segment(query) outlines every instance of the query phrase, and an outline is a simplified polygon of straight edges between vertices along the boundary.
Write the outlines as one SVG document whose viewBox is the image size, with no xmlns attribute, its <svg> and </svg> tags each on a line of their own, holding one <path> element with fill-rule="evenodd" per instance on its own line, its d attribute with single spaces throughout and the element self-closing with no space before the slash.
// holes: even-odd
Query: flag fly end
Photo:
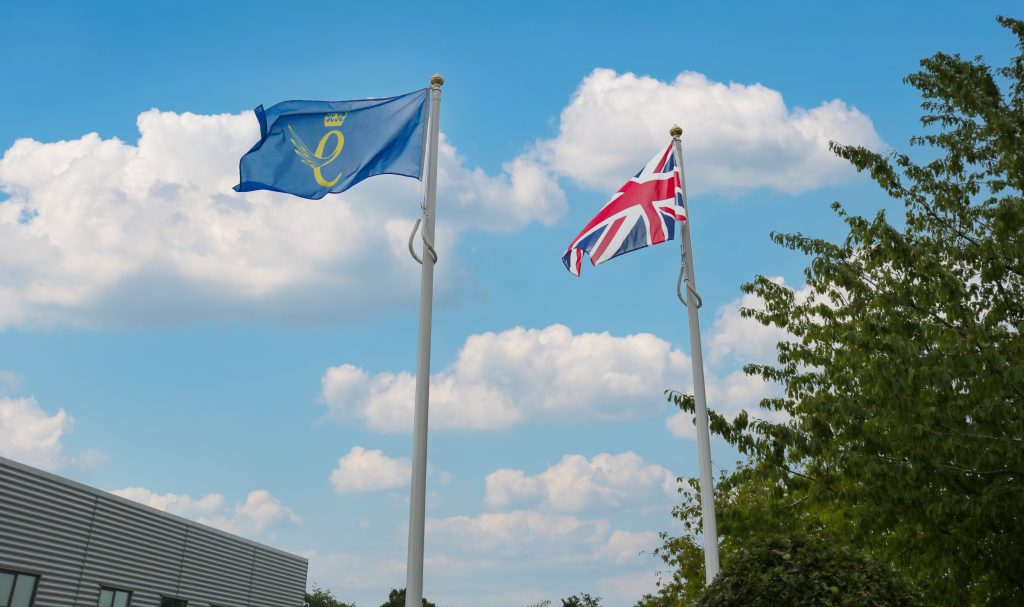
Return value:
<svg viewBox="0 0 1024 607">
<path fill-rule="evenodd" d="M 611 198 L 593 219 L 587 224 L 570 244 L 563 255 L 563 263 L 572 274 L 579 276 L 583 253 L 589 254 L 593 266 L 625 253 L 673 239 L 676 223 L 685 221 L 686 217 L 682 204 L 683 196 L 674 147 L 680 141 L 676 138 L 659 152 Z"/>
<path fill-rule="evenodd" d="M 282 192 L 317 201 L 328 194 L 341 193 L 365 179 L 381 174 L 396 174 L 422 180 L 429 88 L 393 97 L 338 101 L 283 101 L 268 108 L 256 107 L 255 113 L 260 126 L 260 139 L 239 161 L 239 184 L 233 189 L 240 192 L 263 190 Z"/>
</svg>

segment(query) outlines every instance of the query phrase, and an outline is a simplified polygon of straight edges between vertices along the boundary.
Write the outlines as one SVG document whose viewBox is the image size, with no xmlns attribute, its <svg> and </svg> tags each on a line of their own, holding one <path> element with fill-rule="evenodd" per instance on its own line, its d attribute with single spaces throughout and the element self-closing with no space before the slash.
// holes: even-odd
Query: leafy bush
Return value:
<svg viewBox="0 0 1024 607">
<path fill-rule="evenodd" d="M 405 607 L 406 599 L 406 588 L 400 589 L 392 589 L 389 594 L 387 601 L 380 606 L 382 607 Z M 438 607 L 424 597 L 422 599 L 422 607 Z"/>
<path fill-rule="evenodd" d="M 330 591 L 318 587 L 314 585 L 312 592 L 305 594 L 305 602 L 308 607 L 355 607 L 355 605 L 337 600 Z"/>
<path fill-rule="evenodd" d="M 710 586 L 697 599 L 691 607 L 813 607 L 909 607 L 920 603 L 914 592 L 895 572 L 877 564 L 850 548 L 833 546 L 820 536 L 809 535 L 795 538 L 777 537 L 752 543 L 737 550 Z"/>
</svg>

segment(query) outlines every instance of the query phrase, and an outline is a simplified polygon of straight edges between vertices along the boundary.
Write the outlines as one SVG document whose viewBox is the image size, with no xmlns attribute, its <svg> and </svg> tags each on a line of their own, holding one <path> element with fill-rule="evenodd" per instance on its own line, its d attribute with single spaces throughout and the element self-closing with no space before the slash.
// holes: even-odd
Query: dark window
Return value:
<svg viewBox="0 0 1024 607">
<path fill-rule="evenodd" d="M 187 607 L 187 601 L 183 599 L 166 597 L 162 597 L 160 607 Z"/>
<path fill-rule="evenodd" d="M 38 576 L 28 574 L 6 571 L 0 571 L 0 607 L 31 607 L 33 603 L 33 598 Z"/>
<path fill-rule="evenodd" d="M 130 603 L 131 592 L 107 587 L 102 587 L 100 593 L 98 607 L 128 607 Z"/>
</svg>

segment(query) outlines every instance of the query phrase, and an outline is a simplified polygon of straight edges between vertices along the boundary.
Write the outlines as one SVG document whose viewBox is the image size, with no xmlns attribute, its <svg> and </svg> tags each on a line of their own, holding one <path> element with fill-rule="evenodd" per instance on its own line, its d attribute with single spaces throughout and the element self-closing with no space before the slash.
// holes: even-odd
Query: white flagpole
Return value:
<svg viewBox="0 0 1024 607">
<path fill-rule="evenodd" d="M 423 210 L 422 236 L 425 244 L 422 260 L 420 307 L 413 435 L 413 453 L 407 562 L 406 607 L 421 607 L 422 602 L 427 454 L 430 356 L 433 279 L 434 264 L 436 260 L 433 249 L 435 226 L 434 222 L 436 195 L 440 91 L 445 79 L 436 73 L 430 80 L 430 103 L 426 181 L 426 198 Z"/>
<path fill-rule="evenodd" d="M 706 582 L 709 586 L 719 571 L 719 560 L 717 526 L 713 496 L 713 485 L 711 465 L 709 423 L 706 400 L 704 375 L 698 313 L 699 301 L 696 290 L 690 232 L 690 215 L 686 193 L 681 142 L 682 128 L 675 124 L 670 131 L 673 141 L 686 219 L 681 228 L 681 248 L 684 261 L 686 288 L 686 304 L 688 312 L 691 353 L 700 473 L 700 481 L 706 578 Z"/>
</svg>

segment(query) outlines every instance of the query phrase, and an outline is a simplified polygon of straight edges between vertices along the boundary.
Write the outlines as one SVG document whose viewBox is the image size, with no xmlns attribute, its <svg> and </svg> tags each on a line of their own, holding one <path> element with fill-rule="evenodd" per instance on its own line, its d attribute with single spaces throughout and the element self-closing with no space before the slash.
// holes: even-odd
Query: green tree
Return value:
<svg viewBox="0 0 1024 607">
<path fill-rule="evenodd" d="M 805 535 L 794 538 L 778 537 L 754 540 L 737 549 L 710 586 L 692 603 L 692 607 L 774 607 L 781 604 L 790 607 L 875 607 L 888 606 L 909 607 L 918 603 L 914 592 L 894 571 L 878 565 L 851 548 L 836 546 L 817 535 Z"/>
<path fill-rule="evenodd" d="M 567 598 L 561 599 L 562 607 L 601 607 L 601 597 L 594 597 L 585 592 L 578 595 L 573 595 Z"/>
<path fill-rule="evenodd" d="M 382 607 L 405 607 L 406 597 L 406 588 L 400 589 L 392 589 L 389 594 L 387 601 L 380 606 Z M 422 607 L 438 607 L 424 597 L 422 599 Z"/>
<path fill-rule="evenodd" d="M 776 481 L 768 479 L 756 469 L 753 463 L 741 464 L 732 472 L 723 472 L 715 486 L 716 512 L 719 532 L 721 536 L 720 551 L 723 562 L 727 564 L 738 550 L 765 537 L 784 537 L 809 533 L 828 538 L 829 542 L 837 545 L 848 544 L 843 531 L 842 518 L 837 516 L 837 506 L 828 502 L 811 504 Z M 635 607 L 677 607 L 690 604 L 703 593 L 705 586 L 704 556 L 700 536 L 702 524 L 698 479 L 688 479 L 691 491 L 681 491 L 682 503 L 673 509 L 673 516 L 683 524 L 683 533 L 676 538 L 662 532 L 663 545 L 654 551 L 670 568 L 659 582 L 659 591 L 653 595 L 645 595 Z"/>
<path fill-rule="evenodd" d="M 940 53 L 921 61 L 922 69 L 905 80 L 922 94 L 924 134 L 910 140 L 924 151 L 920 162 L 901 152 L 881 153 L 833 142 L 832 150 L 871 178 L 905 209 L 901 223 L 891 223 L 884 211 L 867 218 L 850 214 L 837 202 L 833 208 L 849 232 L 839 243 L 798 234 L 772 234 L 773 242 L 811 257 L 804 276 L 810 293 L 805 298 L 761 275 L 742 289 L 761 298 L 764 308 L 742 310 L 745 316 L 785 330 L 790 338 L 778 345 L 778 365 L 747 365 L 746 371 L 782 385 L 784 396 L 763 401 L 762 406 L 789 414 L 789 422 L 771 423 L 742 413 L 732 421 L 711 413 L 712 430 L 738 447 L 752 462 L 724 482 L 723 561 L 727 565 L 756 526 L 818 527 L 896 567 L 924 590 L 927 605 L 1024 605 L 1024 355 L 1024 22 L 1002 17 L 997 20 L 1017 38 L 1018 53 L 1006 67 L 992 69 L 981 60 Z M 700 549 L 692 538 L 667 538 L 662 557 L 692 568 Z M 664 584 L 661 599 L 672 590 L 685 600 L 693 597 L 681 575 Z M 759 520 L 757 511 L 744 511 L 744 500 L 771 504 L 771 515 Z M 692 400 L 676 393 L 672 399 L 692 413 Z M 699 511 L 677 512 L 699 526 Z"/>
<path fill-rule="evenodd" d="M 312 591 L 305 593 L 305 602 L 308 607 L 355 607 L 355 604 L 341 602 L 335 598 L 331 592 L 314 585 Z"/>
</svg>

